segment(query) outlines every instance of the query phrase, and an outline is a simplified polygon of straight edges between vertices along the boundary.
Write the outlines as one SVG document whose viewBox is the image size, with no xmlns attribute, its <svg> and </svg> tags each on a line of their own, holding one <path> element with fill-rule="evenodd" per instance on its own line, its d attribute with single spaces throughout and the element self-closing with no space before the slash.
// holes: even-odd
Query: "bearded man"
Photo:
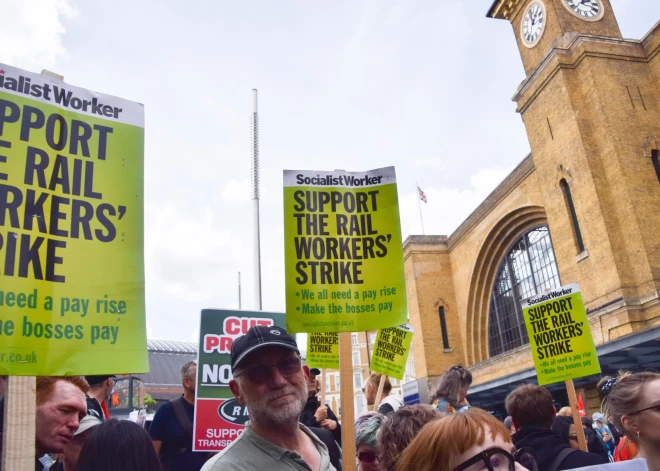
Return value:
<svg viewBox="0 0 660 471">
<path fill-rule="evenodd" d="M 250 471 L 254 470 L 285 471 L 295 470 L 306 471 L 334 471 L 335 467 L 331 464 L 328 449 L 308 428 L 298 422 L 307 400 L 307 379 L 309 375 L 308 367 L 302 365 L 300 354 L 295 339 L 282 328 L 276 327 L 254 326 L 246 334 L 234 340 L 231 350 L 231 363 L 233 378 L 230 383 L 230 389 L 240 404 L 248 407 L 250 419 L 243 432 L 233 443 L 206 463 L 201 471 Z"/>
</svg>

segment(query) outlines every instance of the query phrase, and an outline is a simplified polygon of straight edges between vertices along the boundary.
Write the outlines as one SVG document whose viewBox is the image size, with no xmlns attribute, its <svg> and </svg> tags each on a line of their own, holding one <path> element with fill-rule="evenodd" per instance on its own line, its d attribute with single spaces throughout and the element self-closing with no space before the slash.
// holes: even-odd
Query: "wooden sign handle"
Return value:
<svg viewBox="0 0 660 471">
<path fill-rule="evenodd" d="M 326 369 L 321 369 L 321 375 L 319 387 L 320 389 L 320 400 L 321 406 L 325 406 L 325 393 L 326 373 Z"/>
<path fill-rule="evenodd" d="M 381 375 L 377 392 L 374 403 L 374 409 L 377 410 L 382 398 L 382 395 L 385 383 L 387 376 L 385 375 Z"/>
<path fill-rule="evenodd" d="M 588 450 L 585 436 L 584 431 L 578 409 L 578 401 L 573 381 L 574 380 L 570 379 L 565 381 L 567 391 L 570 405 L 571 407 L 575 430 L 577 435 L 578 441 L 579 446 L 581 450 L 587 452 Z"/>
<path fill-rule="evenodd" d="M 36 400 L 36 376 L 8 376 L 6 386 L 4 403 L 4 420 L 2 466 L 2 471 L 33 471 L 35 464 L 35 422 Z"/>
<path fill-rule="evenodd" d="M 344 471 L 356 471 L 356 453 L 355 440 L 354 393 L 353 376 L 352 353 L 351 332 L 339 332 L 339 347 L 341 406 L 342 438 L 342 453 L 344 458 L 342 466 Z"/>
</svg>

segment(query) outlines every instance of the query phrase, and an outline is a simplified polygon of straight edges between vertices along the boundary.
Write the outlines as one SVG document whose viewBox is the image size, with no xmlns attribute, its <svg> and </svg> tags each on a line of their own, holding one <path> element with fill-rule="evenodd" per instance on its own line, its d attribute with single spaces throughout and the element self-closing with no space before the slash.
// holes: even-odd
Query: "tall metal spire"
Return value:
<svg viewBox="0 0 660 471">
<path fill-rule="evenodd" d="M 254 253 L 255 310 L 262 310 L 261 286 L 260 247 L 260 235 L 259 200 L 260 196 L 259 187 L 260 183 L 259 170 L 259 124 L 257 94 L 257 89 L 253 89 L 253 109 L 251 121 L 251 128 L 252 134 L 251 138 L 252 168 L 251 172 L 252 186 L 253 215 L 254 235 Z"/>
</svg>

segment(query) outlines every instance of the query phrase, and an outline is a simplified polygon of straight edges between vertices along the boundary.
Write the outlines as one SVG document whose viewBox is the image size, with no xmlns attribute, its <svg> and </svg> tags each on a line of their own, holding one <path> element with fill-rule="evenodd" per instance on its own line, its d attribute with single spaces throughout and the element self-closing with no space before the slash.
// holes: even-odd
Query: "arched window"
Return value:
<svg viewBox="0 0 660 471">
<path fill-rule="evenodd" d="M 652 154 L 651 157 L 652 161 L 658 181 L 660 182 L 660 158 L 659 156 L 660 152 L 657 150 L 652 150 Z"/>
<path fill-rule="evenodd" d="M 547 290 L 561 286 L 549 232 L 546 225 L 531 230 L 517 239 L 502 261 L 492 290 L 489 315 L 489 351 L 491 357 L 525 344 L 529 342 L 524 323 L 520 301 L 530 296 L 541 294 Z"/>
<path fill-rule="evenodd" d="M 578 221 L 577 216 L 572 197 L 570 188 L 567 181 L 564 179 L 560 179 L 560 186 L 564 195 L 565 203 L 569 212 L 572 224 L 573 233 L 576 245 L 578 250 L 578 254 L 582 253 L 585 249 Z"/>
</svg>

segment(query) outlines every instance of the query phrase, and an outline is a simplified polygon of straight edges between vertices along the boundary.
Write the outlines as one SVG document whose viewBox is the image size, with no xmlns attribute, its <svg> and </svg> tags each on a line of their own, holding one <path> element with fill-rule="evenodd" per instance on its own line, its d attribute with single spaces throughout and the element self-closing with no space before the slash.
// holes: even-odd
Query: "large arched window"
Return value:
<svg viewBox="0 0 660 471">
<path fill-rule="evenodd" d="M 489 351 L 491 357 L 528 343 L 528 339 L 523 319 L 520 301 L 526 298 L 560 286 L 560 281 L 549 232 L 546 225 L 531 230 L 517 239 L 502 261 L 492 290 L 489 315 Z"/>
</svg>

